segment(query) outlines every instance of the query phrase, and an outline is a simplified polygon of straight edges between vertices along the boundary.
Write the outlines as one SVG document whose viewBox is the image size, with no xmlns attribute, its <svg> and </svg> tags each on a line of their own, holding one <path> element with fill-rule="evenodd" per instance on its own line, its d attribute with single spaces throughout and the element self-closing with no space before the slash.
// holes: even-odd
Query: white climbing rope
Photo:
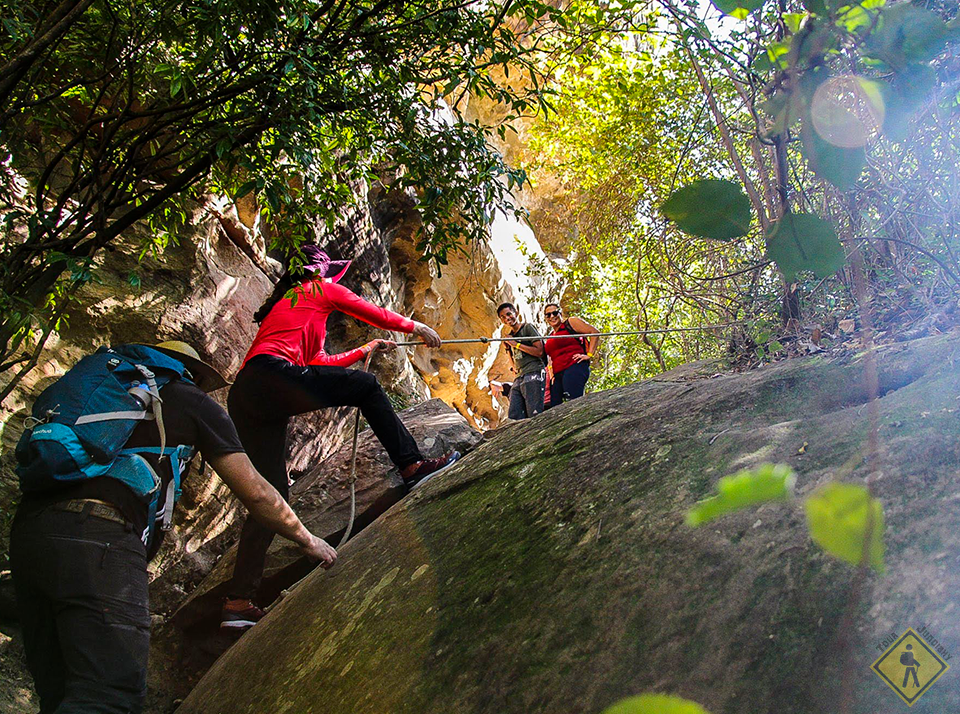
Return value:
<svg viewBox="0 0 960 714">
<path fill-rule="evenodd" d="M 661 329 L 587 333 L 578 333 L 555 335 L 502 337 L 497 338 L 491 337 L 465 338 L 442 340 L 440 345 L 476 343 L 490 343 L 510 341 L 520 341 L 524 342 L 538 340 L 562 339 L 638 335 L 659 334 L 679 332 L 705 331 L 743 325 L 743 321 L 722 324 L 685 328 L 665 328 Z M 396 342 L 396 347 L 410 347 L 423 346 L 425 342 L 418 340 L 416 341 Z"/>
<path fill-rule="evenodd" d="M 352 532 L 356 514 L 356 464 L 358 449 L 359 426 L 361 413 L 357 406 L 355 414 L 354 428 L 350 466 L 350 470 L 348 479 L 350 490 L 350 509 L 348 522 L 343 535 L 336 547 L 337 551 L 346 543 Z M 264 609 L 268 613 L 309 577 L 309 573 L 286 588 L 282 589 L 276 600 Z M 372 349 L 367 355 L 361 371 L 368 371 L 370 362 L 376 349 Z"/>
<path fill-rule="evenodd" d="M 354 429 L 352 443 L 352 449 L 349 478 L 350 494 L 350 512 L 347 526 L 339 543 L 336 547 L 339 549 L 347 542 L 352 532 L 356 514 L 356 464 L 358 448 L 358 441 L 361 410 L 357 406 L 355 414 Z M 372 349 L 367 355 L 361 371 L 368 371 L 369 365 L 373 355 L 376 349 Z"/>
</svg>

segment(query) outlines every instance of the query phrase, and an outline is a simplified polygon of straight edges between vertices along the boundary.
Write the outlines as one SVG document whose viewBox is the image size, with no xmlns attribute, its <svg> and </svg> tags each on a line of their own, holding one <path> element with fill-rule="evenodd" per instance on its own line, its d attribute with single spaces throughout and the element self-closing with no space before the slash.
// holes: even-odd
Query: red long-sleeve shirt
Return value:
<svg viewBox="0 0 960 714">
<path fill-rule="evenodd" d="M 364 354 L 361 348 L 334 355 L 327 355 L 324 350 L 327 317 L 334 311 L 340 311 L 380 328 L 410 333 L 414 328 L 414 321 L 384 308 L 373 305 L 339 284 L 312 278 L 296 288 L 295 298 L 282 298 L 271 310 L 262 323 L 244 360 L 244 364 L 256 355 L 266 354 L 281 358 L 299 366 L 316 365 L 349 366 L 363 358 Z"/>
</svg>

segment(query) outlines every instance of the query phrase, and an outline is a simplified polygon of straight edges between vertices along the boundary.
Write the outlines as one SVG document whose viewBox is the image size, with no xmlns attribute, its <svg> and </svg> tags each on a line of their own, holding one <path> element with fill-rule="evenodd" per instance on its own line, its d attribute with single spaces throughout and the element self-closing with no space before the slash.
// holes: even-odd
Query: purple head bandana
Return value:
<svg viewBox="0 0 960 714">
<path fill-rule="evenodd" d="M 351 264 L 351 260 L 331 260 L 327 253 L 314 244 L 307 244 L 300 247 L 305 259 L 302 271 L 306 273 L 319 273 L 320 277 L 326 278 L 335 283 L 341 279 Z"/>
</svg>

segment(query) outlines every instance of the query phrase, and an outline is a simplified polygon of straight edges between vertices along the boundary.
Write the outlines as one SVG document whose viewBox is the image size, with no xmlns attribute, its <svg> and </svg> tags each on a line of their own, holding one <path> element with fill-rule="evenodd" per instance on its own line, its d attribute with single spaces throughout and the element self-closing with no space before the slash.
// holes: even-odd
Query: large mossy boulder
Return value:
<svg viewBox="0 0 960 714">
<path fill-rule="evenodd" d="M 782 363 L 745 374 L 708 377 L 703 368 L 688 367 L 651 381 L 592 395 L 500 430 L 455 467 L 404 500 L 346 546 L 335 569 L 315 572 L 216 663 L 179 710 L 179 714 L 593 713 L 628 695 L 650 691 L 672 693 L 697 701 L 713 713 L 891 713 L 905 706 L 870 669 L 884 637 L 924 625 L 949 652 L 960 652 L 960 483 L 960 338 L 943 336 L 877 350 L 879 383 L 876 493 L 886 509 L 886 574 L 879 576 L 835 560 L 813 544 L 798 504 L 768 504 L 694 530 L 684 524 L 684 513 L 724 475 L 768 461 L 790 464 L 797 472 L 800 497 L 831 480 L 863 481 L 872 455 L 864 354 L 839 361 L 817 358 Z M 918 701 L 914 712 L 960 712 L 959 674 L 951 669 Z"/>
<path fill-rule="evenodd" d="M 146 711 L 152 714 L 169 714 L 176 701 L 184 697 L 219 656 L 236 641 L 236 633 L 219 631 L 222 602 L 229 593 L 229 581 L 235 565 L 236 546 L 228 549 L 212 569 L 179 605 L 170 618 L 155 624 L 152 634 Z M 349 519 L 350 505 L 351 439 L 344 446 L 306 471 L 291 487 L 291 503 L 300 518 L 309 529 L 335 546 L 341 541 Z M 356 515 L 350 532 L 357 535 L 408 493 L 385 450 L 368 427 L 359 433 L 357 445 L 355 497 Z M 399 412 L 399 417 L 417 441 L 423 454 L 430 459 L 454 449 L 466 454 L 482 440 L 481 434 L 470 426 L 462 415 L 438 399 L 431 399 Z M 274 601 L 282 592 L 317 566 L 301 556 L 299 549 L 291 542 L 279 537 L 274 539 L 266 558 L 264 578 L 256 601 L 265 605 Z M 155 594 L 160 584 L 167 593 L 173 589 L 159 578 L 151 584 L 151 603 L 156 612 Z M 222 535 L 232 541 L 238 536 L 238 525 Z"/>
</svg>

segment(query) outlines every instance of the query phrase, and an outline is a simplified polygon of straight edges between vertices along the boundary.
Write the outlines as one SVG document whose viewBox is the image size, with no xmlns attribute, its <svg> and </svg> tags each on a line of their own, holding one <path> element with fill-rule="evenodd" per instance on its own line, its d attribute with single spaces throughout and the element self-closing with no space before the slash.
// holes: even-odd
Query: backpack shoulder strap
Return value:
<svg viewBox="0 0 960 714">
<path fill-rule="evenodd" d="M 588 354 L 588 343 L 586 337 L 579 337 L 575 339 L 580 345 L 582 349 L 584 354 Z M 569 334 L 576 335 L 580 334 L 574 329 L 570 323 L 569 318 L 563 321 L 563 325 L 567 330 Z"/>
</svg>

